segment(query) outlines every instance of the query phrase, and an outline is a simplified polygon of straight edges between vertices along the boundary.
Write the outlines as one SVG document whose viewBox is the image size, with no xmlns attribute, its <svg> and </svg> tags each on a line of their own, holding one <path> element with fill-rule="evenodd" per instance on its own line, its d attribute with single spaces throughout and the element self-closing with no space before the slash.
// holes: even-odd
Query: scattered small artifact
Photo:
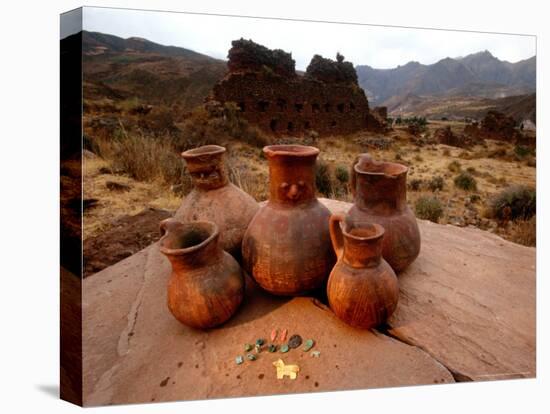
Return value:
<svg viewBox="0 0 550 414">
<path fill-rule="evenodd" d="M 300 335 L 295 334 L 289 338 L 288 344 L 289 348 L 293 348 L 292 349 L 299 347 L 302 343 L 302 339 Z"/>
<path fill-rule="evenodd" d="M 253 348 L 253 346 L 252 345 L 247 343 L 248 344 L 245 344 L 244 348 L 245 352 L 248 352 L 252 350 Z"/>
<path fill-rule="evenodd" d="M 294 145 L 270 145 L 263 149 L 269 163 L 270 179 L 270 195 L 268 201 L 253 218 L 244 236 L 242 246 L 243 266 L 262 288 L 276 295 L 295 295 L 304 293 L 323 286 L 335 261 L 334 253 L 330 247 L 330 238 L 328 230 L 329 210 L 319 202 L 315 196 L 315 165 L 319 149 L 310 146 Z"/>
<path fill-rule="evenodd" d="M 316 350 L 315 350 L 313 351 L 312 351 L 310 355 L 311 355 L 311 357 L 319 358 L 320 356 L 320 351 Z"/>
<path fill-rule="evenodd" d="M 211 145 L 206 145 L 183 152 L 181 156 L 186 162 L 187 168 L 191 176 L 194 188 L 186 197 L 175 214 L 174 218 L 183 222 L 200 221 L 211 221 L 217 224 L 220 230 L 220 241 L 222 248 L 237 258 L 240 258 L 241 242 L 248 225 L 259 208 L 258 203 L 248 194 L 229 182 L 223 159 L 226 150 L 223 146 Z"/>
<path fill-rule="evenodd" d="M 273 364 L 276 368 L 277 372 L 277 379 L 283 379 L 285 375 L 286 376 L 293 380 L 297 378 L 297 374 L 300 370 L 299 366 L 297 365 L 285 365 L 284 361 L 281 359 L 276 360 L 278 361 L 273 362 Z"/>
<path fill-rule="evenodd" d="M 261 351 L 261 345 L 255 344 L 254 348 L 256 353 L 260 353 Z"/>
<path fill-rule="evenodd" d="M 382 226 L 385 231 L 382 248 L 382 254 L 384 258 L 396 272 L 402 271 L 414 261 L 420 252 L 420 235 L 415 216 L 407 204 L 406 197 L 406 184 L 408 168 L 404 165 L 396 163 L 374 161 L 369 154 L 360 154 L 353 163 L 350 176 L 350 188 L 354 198 L 354 203 L 346 217 L 346 222 L 356 225 L 376 223 Z"/>
<path fill-rule="evenodd" d="M 264 339 L 260 338 L 258 339 L 257 339 L 255 343 L 257 346 L 261 346 L 265 343 Z"/>
<path fill-rule="evenodd" d="M 277 336 L 278 331 L 276 330 L 278 329 L 273 329 L 270 336 L 271 342 L 274 342 Z"/>
<path fill-rule="evenodd" d="M 270 344 L 268 347 L 268 352 L 272 353 L 276 352 L 277 348 L 277 346 L 273 344 Z"/>
<path fill-rule="evenodd" d="M 345 223 L 344 214 L 334 214 L 330 220 L 330 228 L 332 241 L 338 260 L 329 277 L 327 292 L 329 306 L 339 318 L 351 326 L 368 329 L 382 324 L 394 311 L 397 306 L 399 291 L 398 280 L 392 268 L 381 256 L 383 248 L 384 228 L 378 224 L 367 224 L 355 225 Z"/>
<path fill-rule="evenodd" d="M 256 355 L 252 354 L 253 353 L 249 353 L 248 352 L 247 357 L 250 361 L 253 361 L 257 359 Z"/>
<path fill-rule="evenodd" d="M 307 339 L 305 342 L 305 347 L 304 345 L 303 351 L 306 352 L 310 350 L 314 345 L 314 343 L 315 343 L 313 339 Z"/>
<path fill-rule="evenodd" d="M 289 330 L 285 329 L 281 332 L 280 339 L 280 341 L 283 342 L 285 341 L 287 336 L 288 331 Z"/>
<path fill-rule="evenodd" d="M 191 327 L 202 329 L 212 328 L 225 322 L 235 313 L 242 301 L 244 294 L 244 280 L 243 273 L 237 261 L 230 255 L 223 250 L 219 242 L 219 232 L 218 227 L 214 222 L 201 221 L 182 223 L 170 217 L 160 223 L 161 238 L 159 242 L 160 250 L 168 259 L 172 266 L 172 272 L 168 284 L 168 307 L 174 317 L 182 323 Z"/>
<path fill-rule="evenodd" d="M 237 365 L 241 365 L 244 361 L 243 357 L 240 355 L 235 358 L 235 361 Z"/>
<path fill-rule="evenodd" d="M 289 346 L 286 344 L 284 344 L 280 346 L 280 352 L 283 353 L 287 353 L 289 350 Z"/>
</svg>

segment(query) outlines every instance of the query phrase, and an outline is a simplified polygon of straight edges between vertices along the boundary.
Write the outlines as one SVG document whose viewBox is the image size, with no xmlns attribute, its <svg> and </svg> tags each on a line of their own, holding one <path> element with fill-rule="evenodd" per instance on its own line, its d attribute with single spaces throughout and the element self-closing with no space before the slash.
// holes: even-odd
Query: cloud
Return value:
<svg viewBox="0 0 550 414">
<path fill-rule="evenodd" d="M 378 26 L 288 21 L 284 20 L 200 15 L 171 12 L 162 12 L 85 7 L 83 25 L 84 30 L 113 34 L 124 38 L 138 36 L 162 44 L 183 47 L 221 59 L 226 59 L 231 40 L 243 37 L 251 39 L 270 48 L 279 48 L 292 53 L 297 69 L 304 71 L 314 53 L 334 58 L 337 50 L 356 65 L 366 64 L 376 68 L 392 68 L 412 60 L 428 65 L 446 57 L 458 57 L 484 50 L 488 50 L 499 59 L 514 62 L 531 57 L 536 53 L 535 36 L 452 31 Z"/>
</svg>

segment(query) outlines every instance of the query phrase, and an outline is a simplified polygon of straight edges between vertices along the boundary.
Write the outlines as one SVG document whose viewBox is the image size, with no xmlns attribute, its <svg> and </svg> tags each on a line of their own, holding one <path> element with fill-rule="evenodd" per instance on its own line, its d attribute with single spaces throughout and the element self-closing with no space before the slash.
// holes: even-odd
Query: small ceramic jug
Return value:
<svg viewBox="0 0 550 414">
<path fill-rule="evenodd" d="M 264 152 L 269 162 L 270 194 L 268 202 L 262 206 L 251 222 L 244 236 L 242 247 L 243 267 L 257 282 L 264 289 L 276 295 L 301 295 L 318 288 L 323 288 L 335 260 L 331 246 L 328 226 L 330 211 L 318 201 L 315 195 L 315 164 L 319 149 L 310 146 L 294 145 L 274 145 L 264 147 Z"/>
<path fill-rule="evenodd" d="M 385 230 L 382 253 L 385 260 L 391 265 L 395 272 L 399 273 L 412 263 L 419 254 L 421 242 L 419 229 L 415 216 L 407 204 L 406 184 L 408 168 L 402 164 L 387 162 L 381 162 L 374 160 L 367 154 L 360 154 L 354 162 L 351 169 L 350 180 L 351 191 L 354 196 L 354 203 L 346 217 L 346 221 L 355 225 L 370 223 L 380 224 Z"/>
<path fill-rule="evenodd" d="M 212 221 L 218 225 L 220 232 L 220 241 L 223 249 L 230 253 L 239 260 L 240 256 L 242 238 L 250 222 L 260 207 L 258 203 L 248 194 L 229 182 L 225 168 L 223 157 L 226 151 L 224 147 L 213 145 L 206 145 L 183 152 L 182 156 L 185 161 L 193 182 L 194 188 L 186 197 L 175 214 L 174 218 L 182 222 L 199 221 Z"/>
<path fill-rule="evenodd" d="M 378 224 L 367 224 L 359 226 L 345 225 L 344 216 L 340 214 L 330 216 L 330 231 L 332 243 L 337 255 L 338 260 L 329 277 L 327 288 L 327 294 L 330 307 L 339 318 L 351 326 L 368 329 L 383 324 L 397 307 L 399 290 L 397 278 L 391 266 L 381 257 L 384 233 L 384 229 Z"/>
<path fill-rule="evenodd" d="M 182 223 L 170 217 L 160 223 L 161 238 L 159 243 L 161 252 L 168 258 L 172 266 L 172 271 L 168 286 L 168 308 L 177 320 L 190 327 L 202 329 L 212 328 L 225 322 L 234 314 L 241 303 L 244 295 L 244 279 L 242 271 L 236 260 L 221 248 L 219 241 L 219 232 L 216 223 L 202 221 Z"/>
</svg>

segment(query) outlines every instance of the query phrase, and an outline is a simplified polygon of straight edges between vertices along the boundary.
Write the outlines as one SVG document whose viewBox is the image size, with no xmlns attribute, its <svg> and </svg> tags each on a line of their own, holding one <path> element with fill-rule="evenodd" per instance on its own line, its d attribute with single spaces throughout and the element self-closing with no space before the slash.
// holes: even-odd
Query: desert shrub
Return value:
<svg viewBox="0 0 550 414">
<path fill-rule="evenodd" d="M 460 172 L 461 170 L 461 164 L 457 161 L 455 160 L 450 163 L 447 165 L 449 171 L 454 172 Z"/>
<path fill-rule="evenodd" d="M 415 210 L 416 216 L 422 219 L 426 219 L 431 221 L 437 223 L 443 214 L 443 205 L 437 198 L 428 196 L 424 196 L 419 198 L 415 204 Z"/>
<path fill-rule="evenodd" d="M 471 174 L 474 175 L 478 174 L 477 173 L 477 170 L 473 167 L 467 167 L 466 171 Z"/>
<path fill-rule="evenodd" d="M 419 155 L 415 155 L 414 160 L 418 162 L 420 162 L 424 161 L 423 158 Z"/>
<path fill-rule="evenodd" d="M 220 144 L 229 139 L 238 139 L 238 140 L 260 148 L 270 143 L 266 135 L 258 128 L 249 124 L 246 120 L 239 115 L 240 110 L 238 106 L 230 101 L 224 104 L 212 103 L 196 108 L 187 118 L 183 123 L 181 137 L 177 143 L 178 149 L 182 151 L 188 149 L 202 145 L 213 144 Z"/>
<path fill-rule="evenodd" d="M 421 189 L 423 182 L 423 180 L 419 179 L 413 179 L 408 182 L 408 186 L 410 190 L 414 191 L 418 191 Z"/>
<path fill-rule="evenodd" d="M 445 148 L 442 153 L 445 156 L 450 156 L 451 154 L 449 149 L 447 148 Z"/>
<path fill-rule="evenodd" d="M 519 220 L 513 223 L 511 229 L 510 240 L 516 243 L 521 244 L 527 246 L 536 246 L 536 216 L 532 216 L 529 220 Z"/>
<path fill-rule="evenodd" d="M 316 163 L 315 177 L 315 181 L 317 190 L 323 195 L 327 197 L 330 197 L 332 193 L 332 185 L 329 168 L 328 164 L 324 161 L 320 160 Z"/>
<path fill-rule="evenodd" d="M 476 203 L 480 201 L 481 200 L 481 196 L 478 194 L 473 194 L 470 196 L 470 200 L 472 203 Z"/>
<path fill-rule="evenodd" d="M 444 187 L 444 181 L 443 177 L 439 176 L 435 176 L 429 181 L 428 186 L 431 191 L 434 192 L 437 190 L 441 191 Z"/>
<path fill-rule="evenodd" d="M 522 185 L 512 185 L 497 194 L 489 200 L 487 216 L 501 220 L 519 219 L 527 220 L 536 214 L 536 190 L 530 187 Z"/>
<path fill-rule="evenodd" d="M 349 173 L 348 169 L 344 166 L 340 165 L 336 167 L 335 172 L 335 176 L 338 181 L 343 184 L 347 183 L 349 180 Z"/>
<path fill-rule="evenodd" d="M 507 156 L 507 152 L 506 149 L 502 148 L 498 148 L 498 149 L 491 151 L 487 154 L 487 157 L 490 158 L 503 158 Z"/>
<path fill-rule="evenodd" d="M 514 148 L 514 152 L 517 157 L 521 159 L 526 157 L 530 155 L 532 155 L 533 152 L 532 149 L 526 146 L 520 145 L 516 145 Z"/>
<path fill-rule="evenodd" d="M 153 181 L 159 179 L 168 184 L 180 184 L 187 179 L 184 166 L 178 151 L 174 147 L 170 139 L 166 138 L 153 138 L 139 134 L 130 134 L 112 142 L 112 153 L 111 157 L 113 169 L 120 171 L 139 181 Z"/>
<path fill-rule="evenodd" d="M 398 152 L 396 153 L 395 154 L 394 159 L 398 161 L 403 159 L 401 154 L 402 153 Z"/>
<path fill-rule="evenodd" d="M 462 172 L 462 173 L 455 177 L 454 182 L 455 186 L 458 188 L 468 191 L 473 191 L 477 190 L 477 182 L 473 176 L 470 173 L 466 172 Z"/>
</svg>

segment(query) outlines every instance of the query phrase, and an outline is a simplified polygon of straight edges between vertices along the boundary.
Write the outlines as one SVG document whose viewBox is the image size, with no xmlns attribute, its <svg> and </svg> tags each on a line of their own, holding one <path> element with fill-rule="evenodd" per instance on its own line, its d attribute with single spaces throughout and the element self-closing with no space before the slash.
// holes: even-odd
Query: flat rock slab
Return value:
<svg viewBox="0 0 550 414">
<path fill-rule="evenodd" d="M 400 296 L 397 310 L 388 322 L 390 334 L 405 342 L 420 347 L 448 368 L 458 380 L 489 380 L 534 377 L 536 372 L 536 250 L 507 241 L 489 232 L 473 228 L 462 228 L 449 225 L 439 225 L 428 221 L 418 220 L 422 238 L 421 253 L 415 262 L 399 276 Z M 347 211 L 349 204 L 327 199 L 326 204 L 334 211 Z"/>
<path fill-rule="evenodd" d="M 389 333 L 399 340 L 375 331 L 356 330 L 339 321 L 323 304 L 312 298 L 277 298 L 263 292 L 248 279 L 246 298 L 238 313 L 225 326 L 209 331 L 192 330 L 178 323 L 166 309 L 166 288 L 171 266 L 155 244 L 83 281 L 83 335 L 84 405 L 95 405 L 294 393 L 454 382 L 447 367 L 460 379 L 487 379 L 535 376 L 535 250 L 510 243 L 492 234 L 476 230 L 437 225 L 420 221 L 423 242 L 420 258 L 400 276 L 401 294 L 397 311 L 390 321 Z M 243 345 L 261 337 L 267 339 L 274 328 L 317 340 L 313 350 L 321 351 L 318 359 L 298 348 L 285 354 L 261 352 L 257 360 L 235 365 L 235 356 L 245 354 Z M 287 364 L 298 364 L 301 369 L 296 380 L 277 380 L 273 361 L 280 357 Z M 328 200 L 322 200 L 334 211 L 346 211 L 350 204 Z"/>
</svg>

